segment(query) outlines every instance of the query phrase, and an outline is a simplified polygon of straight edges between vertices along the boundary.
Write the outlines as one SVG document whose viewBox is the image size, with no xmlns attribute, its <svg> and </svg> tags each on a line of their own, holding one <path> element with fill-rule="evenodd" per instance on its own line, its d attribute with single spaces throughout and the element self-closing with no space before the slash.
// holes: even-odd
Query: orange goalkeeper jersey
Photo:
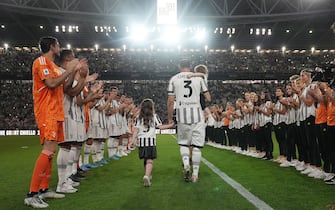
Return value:
<svg viewBox="0 0 335 210">
<path fill-rule="evenodd" d="M 63 93 L 63 84 L 53 89 L 49 88 L 44 82 L 45 79 L 58 77 L 62 74 L 59 67 L 50 60 L 44 56 L 40 56 L 40 57 L 34 60 L 32 68 L 33 86 L 34 111 L 36 120 L 38 127 L 44 124 L 47 120 L 64 121 Z"/>
</svg>

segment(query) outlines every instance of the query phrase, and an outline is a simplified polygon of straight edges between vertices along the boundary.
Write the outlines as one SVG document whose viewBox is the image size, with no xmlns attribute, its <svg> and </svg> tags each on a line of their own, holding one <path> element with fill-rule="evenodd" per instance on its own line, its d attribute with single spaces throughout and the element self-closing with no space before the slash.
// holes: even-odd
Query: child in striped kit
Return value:
<svg viewBox="0 0 335 210">
<path fill-rule="evenodd" d="M 174 125 L 173 123 L 164 125 L 163 126 L 158 116 L 155 114 L 154 103 L 151 99 L 145 99 L 141 102 L 139 116 L 135 120 L 134 128 L 133 133 L 132 140 L 133 144 L 136 140 L 137 137 L 137 144 L 139 148 L 139 158 L 144 160 L 144 164 L 145 174 L 143 178 L 144 186 L 148 188 L 151 184 L 152 175 L 151 177 L 153 165 L 153 160 L 157 158 L 156 143 L 156 128 L 163 129 L 167 129 L 173 127 Z"/>
</svg>

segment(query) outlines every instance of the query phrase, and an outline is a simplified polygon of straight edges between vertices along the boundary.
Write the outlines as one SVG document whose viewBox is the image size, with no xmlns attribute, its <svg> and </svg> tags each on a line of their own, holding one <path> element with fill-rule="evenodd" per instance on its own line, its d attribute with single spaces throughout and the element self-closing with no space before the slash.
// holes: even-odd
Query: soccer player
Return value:
<svg viewBox="0 0 335 210">
<path fill-rule="evenodd" d="M 190 62 L 186 60 L 182 60 L 180 63 L 180 73 L 177 74 L 170 79 L 168 89 L 168 100 L 167 104 L 168 110 L 168 118 L 170 125 L 173 121 L 174 101 L 176 101 L 176 113 L 178 129 L 178 143 L 180 146 L 180 152 L 184 166 L 184 180 L 188 182 L 190 179 L 190 162 L 189 164 L 190 154 L 189 147 L 193 145 L 192 154 L 193 170 L 192 179 L 193 183 L 198 181 L 198 175 L 201 157 L 201 149 L 204 145 L 205 139 L 205 128 L 204 115 L 201 108 L 200 99 L 200 94 L 203 93 L 205 97 L 205 102 L 210 102 L 211 98 L 206 85 L 204 79 L 199 77 L 187 78 L 187 74 L 191 74 L 191 67 Z"/>
<path fill-rule="evenodd" d="M 157 158 L 156 143 L 156 128 L 163 129 L 167 129 L 173 127 L 174 122 L 167 125 L 162 125 L 161 121 L 155 112 L 154 106 L 154 102 L 150 99 L 145 99 L 141 102 L 139 115 L 137 118 L 134 126 L 134 130 L 131 142 L 135 142 L 134 138 L 137 138 L 139 147 L 139 158 L 144 160 L 144 166 L 145 174 L 143 178 L 144 186 L 147 187 L 151 186 L 152 172 L 153 164 L 153 160 Z"/>
<path fill-rule="evenodd" d="M 40 48 L 43 54 L 41 56 L 34 60 L 32 68 L 33 84 L 34 112 L 37 125 L 40 130 L 40 142 L 42 146 L 42 150 L 36 162 L 32 176 L 29 192 L 24 200 L 25 204 L 34 208 L 44 208 L 49 207 L 47 203 L 43 201 L 43 198 L 63 198 L 64 195 L 55 193 L 49 190 L 49 185 L 52 166 L 52 160 L 56 151 L 58 142 L 62 142 L 64 139 L 63 124 L 64 118 L 63 95 L 63 88 L 66 89 L 71 87 L 76 72 L 80 69 L 81 65 L 78 59 L 74 59 L 65 66 L 66 71 L 62 73 L 59 68 L 54 62 L 55 58 L 60 55 L 60 48 L 58 40 L 53 37 L 42 37 L 39 42 Z"/>
</svg>

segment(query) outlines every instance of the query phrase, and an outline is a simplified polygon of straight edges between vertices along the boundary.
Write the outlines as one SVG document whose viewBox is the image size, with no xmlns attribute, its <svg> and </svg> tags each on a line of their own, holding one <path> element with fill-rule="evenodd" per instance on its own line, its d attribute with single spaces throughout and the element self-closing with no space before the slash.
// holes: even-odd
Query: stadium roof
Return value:
<svg viewBox="0 0 335 210">
<path fill-rule="evenodd" d="M 330 27 L 335 22 L 335 5 L 333 0 L 190 0 L 186 1 L 176 0 L 177 4 L 177 26 L 184 32 L 179 41 L 169 45 L 197 45 L 202 46 L 207 45 L 211 48 L 229 48 L 232 44 L 239 48 L 254 48 L 258 45 L 270 49 L 279 49 L 284 45 L 289 49 L 308 49 L 313 46 L 319 49 L 334 49 L 335 35 Z M 92 47 L 96 44 L 107 48 L 133 44 L 128 39 L 132 30 L 139 35 L 140 31 L 131 27 L 135 24 L 144 25 L 150 33 L 147 40 L 141 40 L 140 45 L 158 45 L 167 42 L 161 40 L 157 41 L 160 31 L 172 26 L 157 25 L 156 20 L 157 9 L 155 0 L 52 0 L 48 1 L 42 0 L 1 0 L 0 5 L 0 42 L 7 43 L 11 46 L 37 46 L 38 38 L 45 35 L 56 36 L 64 46 L 68 42 L 74 47 Z M 199 30 L 203 30 L 207 33 L 207 39 L 201 42 L 195 42 L 189 38 Z"/>
</svg>

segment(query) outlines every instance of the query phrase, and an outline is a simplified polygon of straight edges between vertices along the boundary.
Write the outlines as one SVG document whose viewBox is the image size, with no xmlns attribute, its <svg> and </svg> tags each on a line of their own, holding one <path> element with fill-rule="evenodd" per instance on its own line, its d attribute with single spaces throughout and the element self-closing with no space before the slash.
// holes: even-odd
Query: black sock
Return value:
<svg viewBox="0 0 335 210">
<path fill-rule="evenodd" d="M 27 195 L 27 197 L 33 197 L 39 193 L 37 192 L 29 192 Z"/>
</svg>

